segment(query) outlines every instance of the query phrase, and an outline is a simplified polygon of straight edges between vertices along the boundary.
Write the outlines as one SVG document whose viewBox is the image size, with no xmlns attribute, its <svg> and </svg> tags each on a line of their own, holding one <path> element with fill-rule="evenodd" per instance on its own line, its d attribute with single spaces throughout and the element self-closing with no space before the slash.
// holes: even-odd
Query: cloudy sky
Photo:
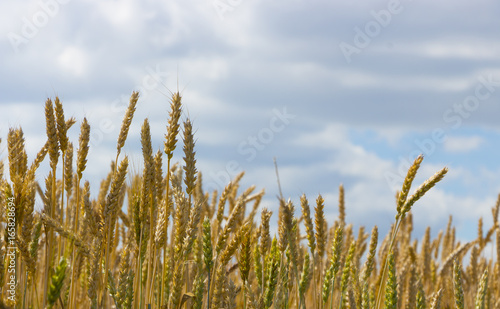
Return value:
<svg viewBox="0 0 500 309">
<path fill-rule="evenodd" d="M 500 191 L 500 103 L 500 3 L 492 0 L 468 1 L 396 1 L 209 0 L 161 1 L 62 0 L 10 1 L 0 2 L 0 117 L 0 157 L 6 158 L 6 138 L 9 127 L 22 126 L 26 137 L 30 160 L 45 142 L 44 105 L 46 98 L 58 96 L 63 100 L 66 115 L 81 120 L 87 116 L 92 128 L 91 154 L 84 178 L 92 180 L 94 193 L 115 155 L 116 140 L 128 99 L 134 89 L 142 93 L 124 151 L 132 158 L 134 169 L 140 169 L 142 162 L 140 151 L 140 126 L 146 116 L 151 123 L 155 150 L 162 148 L 169 108 L 169 91 L 181 90 L 184 104 L 183 120 L 189 116 L 196 128 L 198 169 L 204 173 L 204 187 L 219 190 L 240 171 L 246 170 L 243 186 L 254 184 L 266 190 L 265 205 L 277 213 L 277 186 L 272 158 L 277 157 L 283 193 L 298 204 L 299 196 L 305 192 L 312 204 L 319 193 L 325 197 L 328 219 L 332 222 L 337 215 L 338 185 L 343 182 L 346 190 L 347 221 L 370 228 L 376 224 L 385 231 L 393 221 L 395 213 L 394 193 L 401 185 L 409 164 L 422 152 L 425 158 L 414 184 L 414 188 L 445 165 L 451 170 L 442 182 L 414 206 L 415 233 L 419 238 L 428 224 L 434 235 L 445 226 L 449 215 L 453 215 L 458 237 L 467 240 L 475 238 L 478 218 L 484 216 L 485 228 L 491 227 L 491 210 Z M 70 134 L 76 143 L 79 130 L 75 125 Z M 44 165 L 38 175 L 40 181 L 45 176 Z"/>
</svg>

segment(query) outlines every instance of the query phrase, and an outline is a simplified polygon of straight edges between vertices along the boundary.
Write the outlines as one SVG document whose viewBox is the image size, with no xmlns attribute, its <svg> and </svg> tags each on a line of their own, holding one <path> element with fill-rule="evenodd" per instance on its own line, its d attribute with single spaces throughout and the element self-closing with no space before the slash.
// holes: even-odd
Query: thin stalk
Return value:
<svg viewBox="0 0 500 309">
<path fill-rule="evenodd" d="M 333 297 L 334 289 L 335 279 L 335 275 L 332 279 L 331 287 L 330 298 L 330 308 L 333 309 Z"/>
<path fill-rule="evenodd" d="M 104 290 L 108 290 L 107 289 L 108 269 L 110 261 L 110 254 L 111 238 L 112 234 L 114 231 L 115 221 L 113 217 L 109 216 L 110 217 L 106 218 L 106 222 L 105 226 L 107 227 L 106 236 L 105 260 L 104 267 L 104 287 L 102 291 L 102 302 L 106 301 L 104 298 Z M 117 174 L 118 164 L 116 161 L 115 168 L 115 175 Z"/>
<path fill-rule="evenodd" d="M 218 279 L 214 276 L 216 275 L 216 270 L 218 266 L 217 261 L 217 259 L 216 259 L 213 264 L 212 270 L 213 272 L 213 278 Z M 215 280 L 214 280 L 210 282 L 209 281 L 208 289 L 209 291 L 214 289 L 216 287 L 212 286 L 215 284 Z M 209 302 L 209 306 L 208 309 L 210 309 L 211 305 Z M 210 278 L 210 274 L 209 272 L 209 276 Z"/>
<path fill-rule="evenodd" d="M 297 302 L 299 303 L 299 307 L 297 308 L 300 308 L 301 298 L 299 288 L 300 282 L 299 278 L 298 269 L 296 264 L 295 262 L 294 268 L 296 281 L 296 285 L 297 297 L 296 304 Z M 288 240 L 291 241 L 291 240 L 292 239 Z M 304 304 L 305 306 L 305 301 Z"/>
<path fill-rule="evenodd" d="M 52 228 L 46 226 L 46 230 L 48 233 L 48 237 L 45 266 L 44 281 L 43 307 L 47 306 L 47 297 L 49 284 L 49 280 L 51 273 L 51 262 L 53 257 L 52 252 L 53 252 L 54 232 Z M 53 166 L 52 171 L 52 183 L 51 202 L 50 200 L 51 206 L 51 217 L 53 217 L 55 213 L 56 186 L 56 166 Z"/>
<path fill-rule="evenodd" d="M 60 225 L 63 226 L 63 220 L 64 202 L 65 174 L 64 170 L 65 162 L 65 153 L 66 152 L 62 151 L 62 166 L 61 187 L 61 195 L 60 216 Z M 64 241 L 62 238 L 58 245 L 58 252 L 57 261 L 63 254 L 63 249 L 64 251 L 63 245 Z"/>
<path fill-rule="evenodd" d="M 211 277 L 210 275 L 211 271 L 209 268 L 207 271 L 208 275 L 207 284 L 207 309 L 210 309 L 210 291 Z"/>
<path fill-rule="evenodd" d="M 157 264 L 156 262 L 157 258 L 157 251 L 159 250 L 153 249 L 153 260 L 152 258 L 153 264 L 152 271 L 153 277 L 156 272 L 156 268 Z M 150 304 L 153 300 L 153 294 L 154 286 L 153 288 L 154 282 L 154 280 L 151 280 L 151 282 L 149 288 L 150 293 L 149 298 L 150 299 L 149 302 Z"/>
<path fill-rule="evenodd" d="M 188 258 L 189 254 L 186 254 L 185 258 L 186 270 L 186 291 L 190 291 L 191 289 L 191 282 L 189 279 L 189 269 Z M 192 211 L 192 196 L 190 192 L 189 194 L 189 206 Z"/>
<path fill-rule="evenodd" d="M 24 283 L 24 293 L 22 303 L 22 308 L 25 308 L 26 296 L 29 293 L 26 293 L 27 287 L 27 281 L 28 275 L 28 271 L 25 272 L 25 277 L 26 279 Z"/>
<path fill-rule="evenodd" d="M 163 246 L 163 262 L 162 277 L 160 293 L 160 303 L 163 304 L 165 280 L 165 271 L 167 267 L 167 242 L 165 242 Z M 165 208 L 166 206 L 165 213 L 168 209 L 169 198 L 169 194 L 170 170 L 170 157 L 168 157 L 167 162 L 167 169 L 166 192 L 166 196 L 165 197 L 166 199 Z M 164 232 L 166 236 L 168 231 L 167 224 L 165 224 L 165 225 Z M 166 215 L 168 215 L 167 212 Z"/>
<path fill-rule="evenodd" d="M 149 191 L 150 206 L 149 204 L 150 212 L 150 228 L 148 245 L 149 251 L 149 258 L 147 278 L 146 283 L 147 281 L 146 288 L 146 303 L 151 303 L 152 296 L 152 292 L 153 278 L 152 280 L 153 274 L 153 267 L 150 267 L 155 263 L 154 260 L 156 257 L 156 252 L 153 254 L 150 253 L 154 251 L 153 236 L 154 209 L 153 204 L 153 195 Z"/>
<path fill-rule="evenodd" d="M 318 275 L 320 280 L 319 281 L 317 284 L 321 284 L 322 265 L 322 263 L 321 259 L 318 254 L 318 252 L 317 251 L 316 254 L 318 257 L 318 266 L 319 270 Z M 316 293 L 314 298 L 313 296 L 314 301 L 318 300 L 318 304 L 319 302 L 321 305 L 321 307 L 323 307 L 322 296 L 320 292 L 317 296 Z M 314 283 L 315 287 L 316 287 L 316 282 Z M 314 274 L 315 274 L 314 270 L 313 273 Z"/>
<path fill-rule="evenodd" d="M 139 276 L 138 284 L 139 286 L 139 295 L 140 301 L 139 308 L 143 308 L 143 304 L 142 289 L 143 289 L 142 284 L 142 268 L 143 262 L 141 253 L 142 249 L 141 250 L 142 244 L 143 229 L 141 228 L 140 238 L 139 245 L 139 270 L 138 268 Z"/>
<path fill-rule="evenodd" d="M 265 257 L 262 252 L 261 254 L 262 262 L 262 282 L 261 291 L 261 295 L 264 295 L 265 287 L 265 265 L 266 267 L 265 261 Z"/>
<path fill-rule="evenodd" d="M 246 293 L 243 293 L 243 299 L 244 303 L 243 305 L 243 309 L 246 309 Z M 244 280 L 243 283 L 243 285 L 242 285 L 244 289 L 246 288 L 247 280 Z"/>
<path fill-rule="evenodd" d="M 318 295 L 317 292 L 317 286 L 318 282 L 316 282 L 316 273 L 313 267 L 313 280 L 312 278 L 313 288 L 313 308 L 317 307 L 316 306 L 317 301 L 316 297 L 318 296 L 321 297 L 321 295 Z M 316 255 L 313 251 L 313 265 L 315 265 L 315 261 Z M 320 308 L 323 308 L 323 303 L 324 302 L 320 301 Z"/>
<path fill-rule="evenodd" d="M 105 255 L 104 276 L 104 287 L 101 291 L 99 298 L 101 302 L 101 306 L 104 300 L 105 294 L 105 290 L 107 290 L 108 271 L 107 271 L 109 263 L 109 254 L 111 233 L 112 229 L 111 225 L 110 218 L 106 218 L 106 222 L 105 227 L 106 225 L 107 229 L 105 237 L 106 242 Z M 114 173 L 115 175 L 117 174 L 118 166 L 118 159 L 120 152 L 117 152 L 117 156 L 116 156 Z"/>
<path fill-rule="evenodd" d="M 104 298 L 105 295 L 104 292 L 107 288 L 108 271 L 107 271 L 109 264 L 109 259 L 110 241 L 111 237 L 112 229 L 114 229 L 111 225 L 111 220 L 107 220 L 108 224 L 107 223 L 108 229 L 106 235 L 106 239 L 105 258 L 105 265 L 104 269 L 105 274 L 104 279 L 104 288 L 102 291 L 102 295 L 101 304 L 105 301 Z"/>
<path fill-rule="evenodd" d="M 79 213 L 80 189 L 79 191 L 81 178 L 79 176 L 77 180 L 76 195 L 75 207 L 74 222 L 73 231 L 75 235 L 77 235 L 78 227 Z M 75 276 L 75 265 L 73 265 L 72 270 L 71 282 L 70 289 L 69 305 L 69 309 L 72 309 L 74 304 L 75 294 L 75 287 L 76 283 Z M 71 243 L 72 251 L 71 249 L 72 255 L 72 263 L 75 264 L 75 257 L 76 259 L 75 250 L 75 246 L 73 240 Z M 64 187 L 63 185 L 63 190 L 61 191 L 64 191 Z"/>
<path fill-rule="evenodd" d="M 377 295 L 377 301 L 374 309 L 378 309 L 381 304 L 382 292 L 385 280 L 385 276 L 388 266 L 388 258 L 386 258 L 384 264 L 384 266 Z M 395 225 L 393 234 L 391 236 L 391 240 L 389 245 L 388 252 L 390 252 L 391 251 L 394 244 L 395 239 L 400 227 L 401 222 L 401 218 L 398 218 Z"/>
</svg>

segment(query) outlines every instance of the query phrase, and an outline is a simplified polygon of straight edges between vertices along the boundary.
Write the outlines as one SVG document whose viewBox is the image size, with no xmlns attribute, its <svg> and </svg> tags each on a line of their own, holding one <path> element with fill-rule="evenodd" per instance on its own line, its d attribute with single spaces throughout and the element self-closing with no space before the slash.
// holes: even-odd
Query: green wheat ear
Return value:
<svg viewBox="0 0 500 309">
<path fill-rule="evenodd" d="M 397 288 L 397 282 L 395 265 L 395 261 L 392 249 L 389 254 L 388 261 L 388 266 L 389 270 L 386 288 L 385 301 L 385 308 L 390 309 L 396 309 L 398 301 Z"/>
<path fill-rule="evenodd" d="M 456 259 L 455 257 L 453 267 L 454 291 L 456 308 L 459 309 L 464 309 L 464 294 L 462 284 L 462 279 L 461 266 L 457 258 Z"/>
<path fill-rule="evenodd" d="M 426 307 L 426 300 L 422 282 L 419 280 L 417 283 L 417 288 L 416 305 L 416 309 L 425 309 Z"/>
<path fill-rule="evenodd" d="M 269 280 L 267 282 L 265 291 L 264 296 L 264 308 L 268 308 L 272 306 L 276 286 L 278 279 L 278 269 L 281 258 L 281 254 L 279 250 L 277 244 L 277 240 L 275 236 L 272 241 L 271 250 L 267 258 L 269 259 L 268 267 L 267 271 Z"/>
<path fill-rule="evenodd" d="M 303 270 L 301 276 L 299 287 L 299 294 L 302 300 L 305 298 L 305 293 L 309 285 L 311 277 L 310 268 L 310 259 L 309 252 L 306 251 L 306 253 L 304 259 Z"/>
<path fill-rule="evenodd" d="M 67 261 L 65 257 L 61 257 L 60 261 L 54 272 L 54 274 L 51 279 L 51 283 L 49 289 L 48 298 L 48 302 L 51 308 L 55 303 L 59 299 L 66 274 L 67 265 Z"/>
</svg>

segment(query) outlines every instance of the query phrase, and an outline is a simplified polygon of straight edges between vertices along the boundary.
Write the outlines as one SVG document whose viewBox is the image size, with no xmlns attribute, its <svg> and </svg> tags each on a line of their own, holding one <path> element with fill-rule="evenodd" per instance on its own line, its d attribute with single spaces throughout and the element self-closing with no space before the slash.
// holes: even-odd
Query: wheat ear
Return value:
<svg viewBox="0 0 500 309">
<path fill-rule="evenodd" d="M 385 308 L 390 309 L 396 309 L 398 304 L 397 284 L 395 264 L 394 253 L 391 251 L 388 258 L 388 277 L 386 286 L 385 301 Z"/>
<path fill-rule="evenodd" d="M 118 162 L 118 158 L 122 148 L 124 145 L 127 138 L 128 132 L 136 109 L 136 105 L 139 97 L 139 93 L 136 91 L 134 91 L 131 96 L 130 98 L 128 107 L 125 115 L 123 119 L 121 128 L 119 136 L 117 142 L 117 154 L 115 162 Z"/>
<path fill-rule="evenodd" d="M 314 226 L 311 217 L 310 212 L 310 208 L 305 194 L 303 194 L 300 199 L 301 203 L 302 215 L 304 219 L 304 224 L 305 224 L 308 242 L 309 247 L 311 251 L 311 253 L 314 257 L 316 245 L 315 238 Z"/>
<path fill-rule="evenodd" d="M 464 307 L 464 294 L 462 284 L 462 277 L 461 266 L 456 257 L 454 260 L 453 276 L 454 284 L 454 291 L 456 308 L 459 309 L 463 309 Z"/>
<path fill-rule="evenodd" d="M 420 166 L 420 165 L 423 160 L 423 155 L 419 155 L 414 161 L 412 165 L 409 169 L 405 178 L 403 184 L 401 191 L 399 193 L 397 201 L 397 211 L 398 215 L 401 215 L 402 211 L 402 209 L 406 201 L 412 183 Z"/>
<path fill-rule="evenodd" d="M 184 148 L 183 148 L 185 156 L 184 158 L 185 164 L 184 168 L 185 174 L 184 180 L 186 187 L 186 193 L 191 197 L 192 192 L 195 187 L 197 175 L 196 174 L 197 171 L 195 165 L 196 164 L 194 147 L 195 145 L 193 134 L 191 121 L 188 118 L 184 123 Z"/>
<path fill-rule="evenodd" d="M 173 151 L 175 150 L 176 146 L 176 141 L 177 143 L 176 137 L 179 131 L 179 121 L 182 110 L 182 106 L 181 102 L 182 98 L 178 92 L 177 92 L 172 95 L 171 105 L 171 110 L 169 114 L 169 118 L 167 128 L 167 133 L 165 136 L 165 144 L 164 150 L 168 157 L 168 159 L 171 159 L 173 155 Z"/>
<path fill-rule="evenodd" d="M 264 303 L 264 308 L 268 308 L 272 305 L 276 286 L 278 279 L 278 274 L 279 264 L 281 260 L 281 255 L 277 245 L 276 237 L 274 237 L 271 246 L 271 250 L 268 256 L 269 261 L 267 271 L 268 280 L 266 286 L 263 299 Z"/>
<path fill-rule="evenodd" d="M 52 307 L 59 298 L 60 296 L 66 274 L 67 264 L 66 260 L 63 256 L 59 263 L 59 264 L 55 270 L 51 280 L 51 283 L 49 288 L 48 301 L 49 306 Z"/>
<path fill-rule="evenodd" d="M 251 265 L 251 255 L 252 257 L 251 246 L 252 234 L 250 230 L 250 225 L 244 225 L 245 229 L 241 238 L 239 249 L 238 262 L 240 272 L 241 280 L 242 278 L 244 289 L 248 283 L 248 281 Z M 246 308 L 246 294 L 244 294 L 244 308 Z"/>
<path fill-rule="evenodd" d="M 316 201 L 315 213 L 315 217 L 316 235 L 315 233 L 317 244 L 317 253 L 320 261 L 323 257 L 325 252 L 326 240 L 327 236 L 326 229 L 326 221 L 324 213 L 324 201 L 323 196 L 319 195 Z"/>
<path fill-rule="evenodd" d="M 333 292 L 335 280 L 338 271 L 340 266 L 341 260 L 341 256 L 343 244 L 344 230 L 344 226 L 340 225 L 336 228 L 332 249 L 332 254 L 329 269 L 327 270 L 323 280 L 322 293 L 323 307 L 327 302 L 330 295 L 332 295 L 331 306 L 333 308 Z"/>
<path fill-rule="evenodd" d="M 345 219 L 346 217 L 345 208 L 344 192 L 344 188 L 343 184 L 340 184 L 339 187 L 339 206 L 338 204 L 339 210 L 339 218 L 340 224 L 346 225 Z"/>
<path fill-rule="evenodd" d="M 46 100 L 45 108 L 46 128 L 46 132 L 48 137 L 49 145 L 48 151 L 50 158 L 50 165 L 53 170 L 55 170 L 58 161 L 59 153 L 59 146 L 58 135 L 56 127 L 56 122 L 54 114 L 54 109 L 53 104 L 51 98 Z"/>
</svg>

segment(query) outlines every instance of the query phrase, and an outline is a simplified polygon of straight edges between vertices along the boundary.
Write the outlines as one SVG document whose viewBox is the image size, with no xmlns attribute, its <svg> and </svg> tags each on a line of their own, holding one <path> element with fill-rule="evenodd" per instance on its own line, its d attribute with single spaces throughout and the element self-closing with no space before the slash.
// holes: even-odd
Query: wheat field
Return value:
<svg viewBox="0 0 500 309">
<path fill-rule="evenodd" d="M 492 218 L 478 218 L 478 235 L 474 241 L 463 243 L 456 240 L 451 215 L 448 225 L 432 240 L 429 227 L 421 240 L 412 238 L 412 206 L 447 174 L 447 167 L 439 170 L 410 194 L 411 186 L 424 156 L 416 157 L 395 199 L 395 219 L 389 234 L 379 237 L 376 225 L 370 232 L 345 222 L 344 188 L 339 186 L 338 217 L 333 223 L 325 219 L 325 202 L 321 195 L 312 198 L 302 195 L 298 206 L 281 196 L 276 201 L 277 214 L 259 206 L 265 192 L 255 186 L 240 188 L 241 173 L 220 192 L 204 192 L 201 172 L 197 171 L 192 124 L 188 117 L 181 124 L 182 98 L 178 92 L 172 94 L 169 114 L 165 129 L 164 149 L 153 152 L 148 118 L 144 120 L 140 132 L 144 167 L 138 172 L 130 172 L 128 157 L 122 152 L 140 95 L 133 91 L 117 140 L 116 157 L 112 158 L 108 175 L 100 181 L 99 192 L 90 192 L 90 183 L 85 180 L 89 142 L 91 127 L 85 118 L 79 123 L 80 134 L 74 145 L 66 134 L 78 121 L 64 116 L 63 104 L 58 98 L 45 100 L 47 142 L 29 165 L 22 128 L 10 128 L 7 138 L 7 156 L 0 164 L 0 253 L 0 308 L 250 308 L 309 308 L 313 309 L 348 308 L 500 308 L 500 230 L 498 222 L 500 199 L 492 206 Z M 45 159 L 51 168 L 42 185 L 36 180 L 36 171 Z M 174 151 L 184 154 L 182 162 L 172 162 Z M 277 235 L 271 235 L 271 223 L 277 225 Z M 485 251 L 486 246 L 494 248 L 494 254 Z M 182 151 L 178 145 L 178 139 L 182 139 Z"/>
</svg>

